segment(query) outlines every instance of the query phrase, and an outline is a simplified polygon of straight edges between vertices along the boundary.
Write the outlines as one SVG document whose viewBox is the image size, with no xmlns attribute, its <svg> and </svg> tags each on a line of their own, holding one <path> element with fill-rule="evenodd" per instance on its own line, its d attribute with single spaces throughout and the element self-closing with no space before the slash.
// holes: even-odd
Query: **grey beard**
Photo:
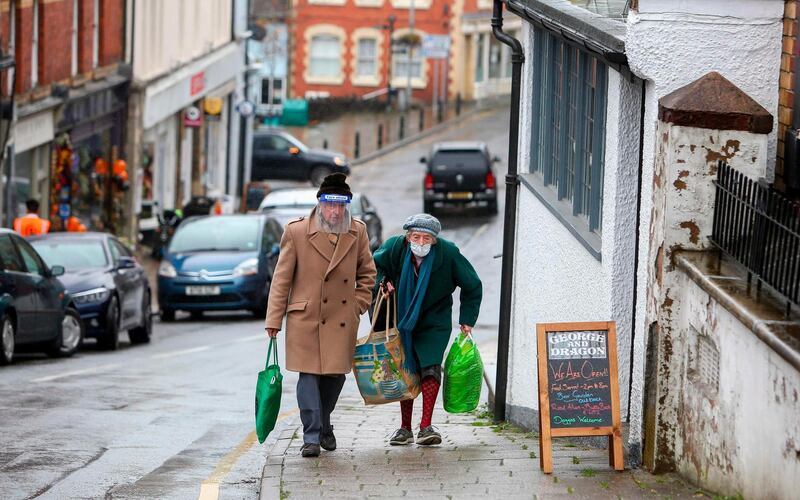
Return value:
<svg viewBox="0 0 800 500">
<path fill-rule="evenodd" d="M 342 234 L 350 231 L 351 218 L 348 210 L 339 223 L 333 224 L 326 220 L 322 214 L 321 209 L 316 212 L 318 224 L 322 232 L 334 234 Z"/>
</svg>

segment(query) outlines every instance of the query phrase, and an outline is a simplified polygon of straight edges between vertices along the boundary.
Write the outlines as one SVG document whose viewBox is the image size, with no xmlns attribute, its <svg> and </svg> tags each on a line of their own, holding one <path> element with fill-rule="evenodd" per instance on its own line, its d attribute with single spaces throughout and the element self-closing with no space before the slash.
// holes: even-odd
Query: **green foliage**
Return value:
<svg viewBox="0 0 800 500">
<path fill-rule="evenodd" d="M 581 461 L 580 460 L 577 456 L 572 456 L 572 463 L 575 464 L 580 464 Z"/>
<path fill-rule="evenodd" d="M 581 470 L 581 475 L 584 477 L 593 477 L 596 475 L 596 471 L 590 468 L 586 468 L 586 469 Z"/>
</svg>

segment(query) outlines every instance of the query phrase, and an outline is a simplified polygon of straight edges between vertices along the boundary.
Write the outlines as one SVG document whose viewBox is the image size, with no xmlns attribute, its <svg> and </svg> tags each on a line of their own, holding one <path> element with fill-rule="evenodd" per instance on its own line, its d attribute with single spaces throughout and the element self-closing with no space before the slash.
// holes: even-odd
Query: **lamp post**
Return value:
<svg viewBox="0 0 800 500">
<path fill-rule="evenodd" d="M 391 14 L 387 20 L 387 24 L 375 25 L 374 28 L 388 31 L 389 39 L 389 53 L 388 62 L 386 65 L 386 90 L 387 88 L 386 96 L 387 106 L 391 106 L 392 90 L 392 85 L 391 81 L 392 75 L 392 71 L 391 71 L 394 52 L 394 44 L 393 37 L 394 27 L 396 19 L 395 15 Z"/>
<path fill-rule="evenodd" d="M 406 72 L 407 70 L 407 92 L 405 106 L 405 110 L 410 107 L 412 95 L 412 75 L 413 53 L 413 44 L 409 43 L 407 47 L 408 53 L 408 58 Z M 410 0 L 409 19 L 409 41 L 414 40 L 415 9 L 414 0 Z"/>
</svg>

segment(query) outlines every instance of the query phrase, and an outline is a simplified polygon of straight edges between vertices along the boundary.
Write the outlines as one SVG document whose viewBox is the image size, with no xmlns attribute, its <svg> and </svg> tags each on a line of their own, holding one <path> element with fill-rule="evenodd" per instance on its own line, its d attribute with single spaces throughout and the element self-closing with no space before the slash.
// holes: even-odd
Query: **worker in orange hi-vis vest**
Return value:
<svg viewBox="0 0 800 500">
<path fill-rule="evenodd" d="M 38 212 L 40 203 L 34 199 L 28 199 L 26 203 L 27 212 L 25 216 L 19 217 L 14 220 L 13 228 L 18 233 L 24 237 L 46 234 L 49 232 L 51 223 L 48 220 L 40 218 Z"/>
</svg>

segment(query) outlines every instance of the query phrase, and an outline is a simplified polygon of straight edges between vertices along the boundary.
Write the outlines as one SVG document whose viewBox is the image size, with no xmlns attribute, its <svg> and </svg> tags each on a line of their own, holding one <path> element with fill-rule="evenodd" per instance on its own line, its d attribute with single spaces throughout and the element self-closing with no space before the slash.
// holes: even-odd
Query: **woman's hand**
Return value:
<svg viewBox="0 0 800 500">
<path fill-rule="evenodd" d="M 272 338 L 276 338 L 279 331 L 279 329 L 266 328 L 266 331 L 269 337 Z"/>
<path fill-rule="evenodd" d="M 472 337 L 472 331 L 473 327 L 465 324 L 461 324 L 460 326 L 461 332 L 465 335 L 470 338 Z"/>
<path fill-rule="evenodd" d="M 384 299 L 388 299 L 395 291 L 395 289 L 392 283 L 390 282 L 380 283 L 380 291 Z"/>
</svg>

